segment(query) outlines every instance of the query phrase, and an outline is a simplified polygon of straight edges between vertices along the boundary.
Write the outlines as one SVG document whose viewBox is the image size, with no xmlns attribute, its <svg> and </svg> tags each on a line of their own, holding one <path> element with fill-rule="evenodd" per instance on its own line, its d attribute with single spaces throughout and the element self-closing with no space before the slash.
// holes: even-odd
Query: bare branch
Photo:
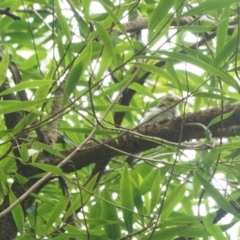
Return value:
<svg viewBox="0 0 240 240">
<path fill-rule="evenodd" d="M 5 15 L 10 17 L 14 20 L 21 20 L 21 18 L 19 16 L 15 15 L 10 12 L 10 8 L 8 7 L 9 8 L 1 9 L 0 8 L 0 13 L 1 15 Z"/>
</svg>

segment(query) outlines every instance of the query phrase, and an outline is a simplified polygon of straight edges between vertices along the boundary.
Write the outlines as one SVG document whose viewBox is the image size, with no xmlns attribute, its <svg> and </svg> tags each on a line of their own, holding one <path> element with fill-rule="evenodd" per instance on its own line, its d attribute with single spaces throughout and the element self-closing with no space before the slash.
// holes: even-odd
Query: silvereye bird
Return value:
<svg viewBox="0 0 240 240">
<path fill-rule="evenodd" d="M 146 113 L 143 118 L 140 122 L 140 124 L 151 123 L 159 121 L 166 118 L 170 118 L 175 117 L 180 115 L 180 114 L 177 108 L 177 103 L 179 103 L 180 99 L 172 95 L 166 95 L 166 96 L 160 99 L 159 104 L 155 107 L 150 109 L 149 112 Z M 137 155 L 141 154 L 140 153 L 136 153 L 136 157 L 130 156 L 127 157 L 126 162 L 131 166 L 132 166 L 136 163 L 137 159 Z"/>
</svg>

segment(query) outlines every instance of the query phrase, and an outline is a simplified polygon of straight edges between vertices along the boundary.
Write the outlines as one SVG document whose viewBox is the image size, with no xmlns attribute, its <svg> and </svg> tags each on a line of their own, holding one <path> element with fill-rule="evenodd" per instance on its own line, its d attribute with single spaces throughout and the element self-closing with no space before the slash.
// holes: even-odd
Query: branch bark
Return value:
<svg viewBox="0 0 240 240">
<path fill-rule="evenodd" d="M 185 126 L 186 123 L 200 123 L 206 126 L 215 118 L 229 112 L 233 111 L 231 116 L 223 121 L 223 123 L 219 122 L 209 128 L 214 138 L 226 137 L 240 135 L 240 104 L 235 104 L 224 107 L 223 109 L 219 108 L 208 109 L 208 110 L 188 114 L 170 119 L 166 119 L 162 121 L 154 123 L 145 124 L 136 128 L 135 132 L 143 135 L 156 137 L 164 139 L 168 141 L 175 142 L 179 142 L 179 137 L 181 134 L 181 142 L 193 139 L 205 138 L 205 131 L 201 128 L 197 126 Z M 64 172 L 72 172 L 72 165 L 74 165 L 76 169 L 80 169 L 94 163 L 109 160 L 113 157 L 119 156 L 125 154 L 119 151 L 127 152 L 132 154 L 150 149 L 158 146 L 158 143 L 149 141 L 141 138 L 132 132 L 127 132 L 116 138 L 108 137 L 102 140 L 98 143 L 94 142 L 90 143 L 83 149 L 79 150 L 75 156 L 71 160 L 71 164 L 68 164 L 63 167 Z M 72 150 L 63 152 L 65 156 L 70 154 Z M 181 133 L 181 126 L 183 123 L 183 130 Z"/>
</svg>

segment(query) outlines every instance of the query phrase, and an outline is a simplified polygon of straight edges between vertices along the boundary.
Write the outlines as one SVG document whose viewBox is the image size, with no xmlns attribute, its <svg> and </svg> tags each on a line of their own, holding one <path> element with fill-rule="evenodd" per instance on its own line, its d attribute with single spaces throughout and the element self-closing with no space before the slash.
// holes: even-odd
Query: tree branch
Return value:
<svg viewBox="0 0 240 240">
<path fill-rule="evenodd" d="M 10 17 L 14 20 L 21 20 L 21 18 L 19 16 L 15 15 L 10 12 L 10 8 L 8 7 L 9 8 L 1 9 L 0 8 L 0 13 L 1 15 L 5 15 Z"/>
</svg>

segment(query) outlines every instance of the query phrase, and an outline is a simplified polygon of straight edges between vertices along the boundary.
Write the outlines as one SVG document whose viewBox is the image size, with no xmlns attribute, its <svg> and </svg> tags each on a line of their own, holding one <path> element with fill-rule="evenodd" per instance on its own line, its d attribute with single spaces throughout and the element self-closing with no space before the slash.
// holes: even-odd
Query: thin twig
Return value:
<svg viewBox="0 0 240 240">
<path fill-rule="evenodd" d="M 1 15 L 5 15 L 10 17 L 14 20 L 16 21 L 17 20 L 21 20 L 21 18 L 19 16 L 15 15 L 10 12 L 10 8 L 8 7 L 4 9 L 0 9 L 0 13 Z"/>
</svg>

